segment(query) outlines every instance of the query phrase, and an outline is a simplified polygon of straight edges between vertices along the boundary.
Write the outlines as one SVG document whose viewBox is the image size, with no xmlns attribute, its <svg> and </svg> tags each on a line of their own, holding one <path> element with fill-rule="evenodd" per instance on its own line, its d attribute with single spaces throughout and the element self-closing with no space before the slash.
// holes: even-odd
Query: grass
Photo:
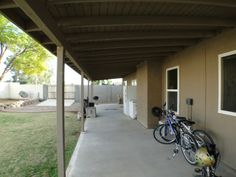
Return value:
<svg viewBox="0 0 236 177">
<path fill-rule="evenodd" d="M 57 177 L 57 168 L 56 135 L 56 113 L 0 113 L 0 176 L 3 177 Z M 65 123 L 66 161 L 67 165 L 72 154 L 78 138 L 79 134 L 80 126 L 80 122 L 76 118 L 76 114 L 72 113 L 66 113 Z"/>
</svg>

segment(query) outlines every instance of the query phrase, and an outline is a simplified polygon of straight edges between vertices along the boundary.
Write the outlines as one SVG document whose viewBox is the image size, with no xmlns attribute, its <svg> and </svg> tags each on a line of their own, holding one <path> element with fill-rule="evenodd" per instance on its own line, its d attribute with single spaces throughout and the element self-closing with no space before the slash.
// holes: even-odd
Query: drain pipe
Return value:
<svg viewBox="0 0 236 177">
<path fill-rule="evenodd" d="M 186 99 L 187 109 L 187 118 L 188 120 L 192 120 L 192 111 L 193 99 L 192 98 L 188 98 Z"/>
</svg>

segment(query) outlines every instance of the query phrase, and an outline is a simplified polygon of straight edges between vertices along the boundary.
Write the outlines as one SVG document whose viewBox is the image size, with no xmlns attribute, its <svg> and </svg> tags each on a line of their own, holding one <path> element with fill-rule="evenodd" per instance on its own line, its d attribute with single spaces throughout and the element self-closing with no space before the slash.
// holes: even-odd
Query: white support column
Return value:
<svg viewBox="0 0 236 177">
<path fill-rule="evenodd" d="M 58 171 L 58 177 L 64 177 L 66 176 L 65 171 L 65 143 L 64 124 L 64 54 L 65 52 L 63 47 L 57 47 L 57 151 Z"/>
<path fill-rule="evenodd" d="M 94 94 L 93 82 L 91 80 L 91 100 L 93 100 L 93 95 L 94 97 L 93 93 Z"/>
<path fill-rule="evenodd" d="M 88 103 L 90 99 L 89 95 L 90 96 L 89 90 L 90 92 L 89 85 L 90 82 L 88 78 L 88 82 L 87 93 Z"/>
<path fill-rule="evenodd" d="M 84 132 L 84 73 L 85 72 L 81 71 L 81 82 L 80 97 L 80 107 L 81 109 L 80 108 L 81 114 L 81 132 Z"/>
</svg>

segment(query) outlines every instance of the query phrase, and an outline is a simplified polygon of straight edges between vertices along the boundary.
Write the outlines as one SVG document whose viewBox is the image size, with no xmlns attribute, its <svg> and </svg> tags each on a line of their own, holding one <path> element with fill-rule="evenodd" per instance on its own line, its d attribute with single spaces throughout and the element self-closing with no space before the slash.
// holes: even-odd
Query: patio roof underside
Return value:
<svg viewBox="0 0 236 177">
<path fill-rule="evenodd" d="M 88 78 L 94 80 L 123 77 L 126 75 L 135 71 L 138 64 L 144 61 L 154 60 L 161 60 L 203 40 L 214 36 L 220 33 L 224 30 L 236 27 L 236 1 L 232 0 L 127 0 L 25 0 L 0 0 L 0 11 L 8 18 L 18 26 L 38 41 L 45 47 L 56 55 L 56 46 L 64 46 L 66 50 L 66 63 L 71 67 L 77 71 L 83 70 Z"/>
</svg>

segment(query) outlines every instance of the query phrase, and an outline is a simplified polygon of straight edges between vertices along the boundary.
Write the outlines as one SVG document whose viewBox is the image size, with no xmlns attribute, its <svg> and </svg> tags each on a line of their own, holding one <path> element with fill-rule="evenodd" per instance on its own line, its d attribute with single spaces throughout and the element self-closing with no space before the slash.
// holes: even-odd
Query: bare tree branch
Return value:
<svg viewBox="0 0 236 177">
<path fill-rule="evenodd" d="M 2 81 L 2 80 L 7 73 L 12 69 L 14 62 L 17 58 L 19 56 L 26 52 L 26 49 L 24 49 L 22 50 L 11 57 L 10 61 L 9 62 L 6 66 L 4 70 L 0 76 L 0 81 Z"/>
<path fill-rule="evenodd" d="M 4 48 L 4 44 L 1 43 L 0 45 L 1 45 L 0 60 L 0 64 L 1 64 L 3 57 L 8 48 L 6 45 Z"/>
</svg>

